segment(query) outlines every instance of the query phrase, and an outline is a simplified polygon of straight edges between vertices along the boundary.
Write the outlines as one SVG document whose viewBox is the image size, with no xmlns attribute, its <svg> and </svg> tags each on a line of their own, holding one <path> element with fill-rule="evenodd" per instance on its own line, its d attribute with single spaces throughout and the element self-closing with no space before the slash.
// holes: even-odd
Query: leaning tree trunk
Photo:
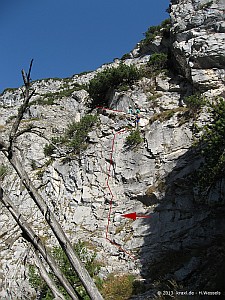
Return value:
<svg viewBox="0 0 225 300">
<path fill-rule="evenodd" d="M 18 159 L 13 150 L 12 154 L 9 160 L 11 164 L 16 171 L 27 190 L 29 194 L 36 204 L 43 215 L 46 221 L 49 225 L 63 250 L 66 254 L 70 262 L 73 267 L 86 290 L 88 294 L 92 300 L 104 300 L 97 288 L 92 279 L 77 255 L 75 253 L 71 243 L 70 242 L 59 223 L 50 209 L 43 198 L 30 180 L 20 161 Z M 6 155 L 7 158 L 7 154 L 4 152 Z"/>
<path fill-rule="evenodd" d="M 30 67 L 27 75 L 23 69 L 22 74 L 25 86 L 24 99 L 23 103 L 19 109 L 17 117 L 12 127 L 9 137 L 9 145 L 0 140 L 0 151 L 2 151 L 13 167 L 19 176 L 23 184 L 27 190 L 29 194 L 43 215 L 46 221 L 52 230 L 59 243 L 69 260 L 74 270 L 77 274 L 87 292 L 87 293 L 92 300 L 104 300 L 97 288 L 93 280 L 76 254 L 70 242 L 55 216 L 48 206 L 44 199 L 33 184 L 29 178 L 27 173 L 24 169 L 21 163 L 15 150 L 15 146 L 17 137 L 21 135 L 24 131 L 18 133 L 19 126 L 25 112 L 28 107 L 29 101 L 35 91 L 30 92 L 30 76 L 33 60 L 31 60 Z"/>
<path fill-rule="evenodd" d="M 23 235 L 24 238 L 30 243 L 31 243 L 35 250 L 39 252 L 43 257 L 49 266 L 52 270 L 54 274 L 70 296 L 73 300 L 78 300 L 76 293 L 73 288 L 59 268 L 54 258 L 51 256 L 39 237 L 33 230 L 21 214 L 13 204 L 11 200 L 9 198 L 3 191 L 3 190 L 0 185 L 0 200 L 10 213 L 19 226 L 22 231 Z"/>
<path fill-rule="evenodd" d="M 36 263 L 37 261 L 36 265 L 39 271 L 39 273 L 42 278 L 46 283 L 52 292 L 53 296 L 54 296 L 54 300 L 66 300 L 64 296 L 62 294 L 58 289 L 51 277 L 49 275 L 45 268 L 45 267 L 42 262 L 38 254 L 38 253 L 37 249 L 34 253 L 35 255 Z"/>
</svg>

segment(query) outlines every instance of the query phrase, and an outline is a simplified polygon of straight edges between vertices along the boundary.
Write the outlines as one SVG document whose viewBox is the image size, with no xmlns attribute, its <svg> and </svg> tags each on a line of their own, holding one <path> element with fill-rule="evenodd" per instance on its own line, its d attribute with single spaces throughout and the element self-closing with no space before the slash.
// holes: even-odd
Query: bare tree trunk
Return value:
<svg viewBox="0 0 225 300">
<path fill-rule="evenodd" d="M 75 253 L 72 245 L 58 222 L 55 217 L 53 213 L 47 205 L 42 196 L 38 192 L 30 180 L 27 174 L 22 165 L 15 154 L 12 151 L 12 156 L 9 160 L 15 170 L 21 179 L 28 192 L 43 215 L 47 223 L 48 223 L 59 242 L 62 248 L 66 254 L 71 264 L 78 275 L 87 292 L 91 299 L 96 300 L 103 299 L 89 274 L 78 257 Z"/>
<path fill-rule="evenodd" d="M 38 251 L 40 252 L 40 253 L 46 261 L 59 281 L 73 300 L 78 300 L 76 293 L 73 288 L 59 268 L 53 257 L 49 254 L 46 248 L 39 237 L 37 235 L 28 224 L 24 218 L 20 213 L 15 207 L 12 202 L 7 195 L 4 194 L 2 189 L 0 186 L 0 200 L 8 210 L 11 214 L 17 223 L 20 227 L 23 233 L 23 237 Z"/>
<path fill-rule="evenodd" d="M 94 282 L 82 263 L 79 258 L 74 251 L 73 247 L 56 218 L 41 195 L 30 180 L 28 175 L 24 169 L 15 151 L 15 147 L 16 138 L 22 133 L 18 132 L 19 126 L 29 102 L 30 99 L 34 93 L 34 91 L 30 92 L 30 74 L 33 61 L 32 59 L 30 66 L 28 74 L 27 75 L 23 69 L 22 74 L 25 86 L 24 101 L 18 112 L 17 117 L 13 125 L 9 138 L 9 145 L 7 145 L 2 141 L 0 139 L 0 149 L 4 154 L 11 164 L 16 171 L 26 189 L 33 200 L 43 215 L 46 221 L 49 225 L 63 250 L 67 256 L 74 270 L 77 274 L 87 292 L 87 293 L 92 300 L 104 300 L 97 288 Z"/>
<path fill-rule="evenodd" d="M 34 253 L 35 254 L 36 264 L 37 267 L 41 276 L 51 290 L 53 295 L 55 299 L 56 300 L 65 300 L 65 298 L 59 291 L 53 280 L 51 279 L 46 270 L 36 250 Z"/>
</svg>

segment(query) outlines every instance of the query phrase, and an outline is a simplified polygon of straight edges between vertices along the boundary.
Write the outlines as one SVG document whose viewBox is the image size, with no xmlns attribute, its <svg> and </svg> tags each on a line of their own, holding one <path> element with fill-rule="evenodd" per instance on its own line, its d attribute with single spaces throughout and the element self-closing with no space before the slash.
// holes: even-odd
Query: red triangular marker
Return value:
<svg viewBox="0 0 225 300">
<path fill-rule="evenodd" d="M 142 216 L 136 214 L 136 212 L 133 213 L 125 214 L 122 215 L 123 217 L 135 220 L 138 218 L 149 218 L 152 216 L 148 215 L 146 216 L 142 215 Z"/>
<path fill-rule="evenodd" d="M 126 218 L 130 218 L 131 219 L 136 220 L 137 216 L 135 211 L 134 213 L 125 214 L 121 215 Z"/>
</svg>

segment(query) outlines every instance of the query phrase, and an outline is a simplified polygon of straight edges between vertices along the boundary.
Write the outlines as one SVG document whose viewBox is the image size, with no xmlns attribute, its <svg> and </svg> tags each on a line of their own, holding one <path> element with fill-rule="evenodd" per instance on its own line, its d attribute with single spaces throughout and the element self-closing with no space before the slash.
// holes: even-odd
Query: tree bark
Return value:
<svg viewBox="0 0 225 300">
<path fill-rule="evenodd" d="M 56 277 L 57 277 L 59 281 L 73 300 L 78 300 L 76 293 L 73 288 L 59 268 L 53 257 L 49 254 L 46 248 L 39 237 L 37 235 L 28 224 L 24 218 L 21 214 L 15 207 L 9 197 L 3 193 L 3 190 L 0 186 L 0 200 L 8 210 L 15 220 L 21 229 L 23 233 L 23 237 L 38 251 L 40 252 L 40 253 L 46 261 Z"/>
<path fill-rule="evenodd" d="M 40 275 L 46 283 L 51 290 L 55 300 L 65 300 L 65 298 L 60 292 L 54 282 L 50 277 L 47 272 L 36 250 L 34 253 L 35 255 L 36 263 L 37 261 L 36 265 L 39 271 Z"/>
<path fill-rule="evenodd" d="M 86 290 L 88 294 L 92 300 L 104 300 L 86 269 L 85 268 L 79 258 L 75 253 L 71 243 L 65 234 L 59 223 L 41 195 L 39 193 L 30 180 L 27 174 L 22 165 L 13 151 L 12 150 L 12 155 L 9 159 L 11 164 L 21 179 L 29 194 L 43 215 L 47 223 L 48 223 L 57 239 L 63 250 L 66 254 L 70 262 Z"/>
<path fill-rule="evenodd" d="M 27 75 L 23 69 L 22 74 L 25 86 L 24 99 L 23 103 L 19 109 L 17 117 L 12 127 L 9 137 L 9 145 L 7 148 L 4 142 L 0 141 L 0 149 L 4 154 L 11 164 L 17 173 L 28 192 L 30 196 L 38 207 L 45 219 L 48 224 L 52 230 L 59 243 L 69 260 L 71 265 L 81 281 L 87 292 L 87 293 L 92 300 L 103 300 L 102 296 L 98 290 L 93 280 L 76 254 L 70 242 L 55 216 L 48 206 L 44 199 L 35 187 L 29 178 L 28 174 L 24 169 L 19 159 L 18 160 L 18 155 L 15 151 L 15 145 L 16 139 L 20 134 L 19 132 L 17 133 L 21 121 L 28 105 L 30 99 L 34 93 L 34 91 L 30 92 L 30 76 L 33 60 L 32 60 L 30 64 L 29 71 Z"/>
</svg>

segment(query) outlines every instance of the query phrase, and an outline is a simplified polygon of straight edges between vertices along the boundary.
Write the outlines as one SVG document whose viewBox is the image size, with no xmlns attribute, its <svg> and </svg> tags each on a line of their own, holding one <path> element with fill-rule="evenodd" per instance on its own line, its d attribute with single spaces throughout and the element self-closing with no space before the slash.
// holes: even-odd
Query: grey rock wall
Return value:
<svg viewBox="0 0 225 300">
<path fill-rule="evenodd" d="M 147 100 L 153 94 L 147 91 L 152 82 L 146 79 L 141 80 L 133 89 L 122 95 L 116 92 L 112 99 L 112 105 L 123 112 L 106 111 L 99 115 L 100 127 L 96 127 L 89 135 L 89 146 L 83 154 L 66 161 L 63 152 L 53 155 L 53 161 L 49 164 L 43 153 L 44 146 L 52 136 L 57 136 L 64 133 L 67 125 L 73 120 L 77 121 L 87 111 L 86 104 L 89 98 L 85 91 L 74 92 L 72 97 L 62 99 L 52 106 L 34 104 L 30 109 L 30 113 L 22 123 L 22 128 L 33 122 L 42 134 L 42 138 L 28 133 L 19 139 L 20 155 L 24 165 L 37 186 L 41 186 L 40 191 L 49 204 L 72 241 L 76 242 L 80 238 L 97 248 L 98 258 L 106 263 L 101 271 L 102 277 L 112 272 L 130 272 L 140 275 L 141 270 L 131 256 L 137 255 L 144 244 L 149 228 L 149 224 L 143 225 L 141 219 L 131 222 L 120 215 L 132 212 L 142 214 L 151 214 L 162 194 L 155 189 L 153 195 L 146 192 L 158 184 L 173 168 L 175 164 L 174 159 L 185 151 L 191 144 L 192 134 L 188 124 L 180 126 L 177 117 L 179 111 L 175 112 L 174 117 L 163 122 L 157 119 L 153 122 L 149 122 L 156 112 L 160 112 L 161 105 L 168 109 L 177 109 L 179 101 L 178 84 L 177 92 L 169 91 L 170 85 L 159 76 L 156 87 L 161 93 L 157 103 Z M 11 174 L 4 180 L 4 187 L 8 186 L 9 182 L 14 182 L 10 193 L 14 201 L 25 214 L 40 235 L 51 245 L 55 245 L 55 240 L 50 236 L 43 219 L 37 211 L 16 176 L 11 169 Z M 19 269 L 17 276 L 13 277 L 16 264 L 21 264 L 26 248 L 22 251 L 20 239 L 16 239 L 10 247 L 12 253 L 19 250 L 21 254 L 21 261 L 15 260 L 14 255 L 8 254 L 7 259 L 3 259 L 5 252 L 1 252 L 2 271 L 7 280 L 2 281 L 1 299 L 7 299 L 6 288 L 13 279 L 19 283 L 24 278 Z M 130 118 L 127 114 L 127 106 L 138 101 L 141 106 L 142 120 L 140 125 L 143 142 L 138 147 L 130 148 L 126 145 L 126 138 L 131 130 L 124 130 L 129 126 L 134 128 L 134 116 Z M 19 98 L 14 106 L 8 106 L 6 110 L 7 122 L 3 123 L 3 134 L 6 135 L 11 125 L 10 116 L 15 113 L 20 103 Z M 106 239 L 106 233 L 111 197 L 107 184 L 108 174 L 110 188 L 114 195 L 108 231 L 108 237 L 112 243 Z M 21 290 L 13 286 L 12 291 L 13 298 L 21 294 Z M 6 228 L 13 228 L 13 222 L 1 227 L 1 232 L 5 232 Z M 10 217 L 4 209 L 2 221 L 6 218 L 10 221 Z M 32 292 L 26 281 L 25 288 L 28 292 Z M 32 261 L 32 252 L 29 252 L 29 260 Z M 5 99 L 2 95 L 2 102 L 5 106 Z M 110 166 L 111 154 L 113 164 Z M 118 249 L 119 244 L 124 250 Z M 112 152 L 113 140 L 114 147 Z"/>
<path fill-rule="evenodd" d="M 45 157 L 43 151 L 45 145 L 52 136 L 56 137 L 63 134 L 71 121 L 79 121 L 82 116 L 90 112 L 88 105 L 91 100 L 86 90 L 74 91 L 70 96 L 55 100 L 53 105 L 32 104 L 21 123 L 22 128 L 33 123 L 41 135 L 26 134 L 19 139 L 20 156 L 26 170 L 56 215 L 72 242 L 81 239 L 97 251 L 97 258 L 104 263 L 99 274 L 104 278 L 110 273 L 132 273 L 146 280 L 163 278 L 175 280 L 189 287 L 200 287 L 208 273 L 212 278 L 216 278 L 212 266 L 213 262 L 217 266 L 222 259 L 220 242 L 224 240 L 224 179 L 213 186 L 203 203 L 188 176 L 198 168 L 203 159 L 192 150 L 193 137 L 193 121 L 202 126 L 209 119 L 206 111 L 196 120 L 187 117 L 187 110 L 182 100 L 194 90 L 199 88 L 207 96 L 220 95 L 224 90 L 224 1 L 171 1 L 172 37 L 172 44 L 167 43 L 166 47 L 171 47 L 173 58 L 182 76 L 172 74 L 160 74 L 153 78 L 143 78 L 125 92 L 114 90 L 109 97 L 109 106 L 114 110 L 104 110 L 99 112 L 99 125 L 88 135 L 89 143 L 87 149 L 81 154 L 67 158 L 64 149 L 56 151 L 50 159 Z M 25 257 L 28 263 L 33 261 L 33 256 L 21 237 L 19 229 L 11 219 L 5 208 L 1 207 L 0 226 L 1 247 L 0 258 L 0 299 L 30 299 L 36 292 L 30 287 L 26 278 L 27 270 L 24 265 Z M 48 246 L 52 247 L 56 242 L 50 233 L 42 217 L 35 207 L 13 170 L 9 168 L 8 176 L 2 182 L 15 203 Z M 5 139 L 22 100 L 21 89 L 13 91 L 8 91 L 0 96 L 0 134 Z M 127 147 L 126 138 L 134 127 L 134 118 L 127 115 L 128 105 L 134 106 L 136 101 L 141 107 L 141 116 L 140 129 L 143 141 L 138 147 Z M 65 81 L 60 79 L 39 80 L 33 83 L 36 93 L 33 100 L 44 99 L 46 94 L 65 90 Z M 86 84 L 100 71 L 111 66 L 117 66 L 121 61 L 116 60 L 111 64 L 107 64 L 92 72 L 81 75 L 75 75 L 66 82 L 70 88 L 75 84 Z M 141 68 L 148 62 L 149 55 L 139 56 L 136 48 L 132 58 L 125 60 L 125 64 L 134 64 Z M 122 214 L 136 212 L 141 215 L 151 215 L 151 218 L 131 221 L 122 217 Z M 132 299 L 153 299 L 154 286 L 149 285 L 150 292 Z M 153 43 L 152 49 L 165 49 L 158 40 Z M 0 155 L 0 163 L 7 163 Z M 109 220 L 110 202 L 112 205 Z M 213 252 L 217 260 L 213 260 Z M 204 258 L 209 257 L 206 264 Z M 96 109 L 90 113 L 97 113 Z"/>
<path fill-rule="evenodd" d="M 223 0 L 219 1 L 215 0 L 211 1 L 200 0 L 194 1 L 189 0 L 185 1 L 171 1 L 171 11 L 172 31 L 172 54 L 174 58 L 175 67 L 178 68 L 185 77 L 192 81 L 195 88 L 199 89 L 203 92 L 207 90 L 219 90 L 213 94 L 219 94 L 224 85 L 225 77 L 225 39 L 224 22 L 225 18 L 224 7 L 225 4 Z"/>
</svg>

